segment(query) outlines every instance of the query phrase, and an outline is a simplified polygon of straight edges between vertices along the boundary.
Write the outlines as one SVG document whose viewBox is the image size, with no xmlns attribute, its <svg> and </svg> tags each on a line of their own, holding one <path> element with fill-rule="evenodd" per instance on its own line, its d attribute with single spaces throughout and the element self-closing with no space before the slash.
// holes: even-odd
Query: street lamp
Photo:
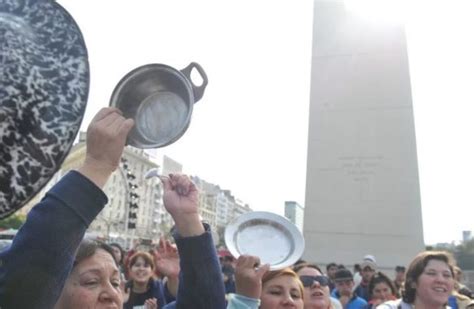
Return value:
<svg viewBox="0 0 474 309">
<path fill-rule="evenodd" d="M 136 177 L 132 171 L 129 167 L 128 162 L 126 158 L 122 157 L 121 160 L 121 164 L 119 168 L 121 175 L 125 182 L 125 202 L 126 206 L 125 221 L 125 226 L 126 234 L 127 236 L 130 229 L 135 231 L 137 218 L 137 214 L 139 206 L 138 204 L 139 196 L 136 192 L 139 186 L 135 183 Z"/>
</svg>

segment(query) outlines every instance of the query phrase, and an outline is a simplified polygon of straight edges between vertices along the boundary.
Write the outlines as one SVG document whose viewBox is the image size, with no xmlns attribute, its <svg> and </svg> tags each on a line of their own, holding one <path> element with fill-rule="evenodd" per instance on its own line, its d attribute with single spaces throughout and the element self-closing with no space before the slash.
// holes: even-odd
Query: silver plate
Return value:
<svg viewBox="0 0 474 309">
<path fill-rule="evenodd" d="M 274 213 L 258 211 L 243 214 L 228 225 L 225 231 L 225 242 L 228 249 L 232 254 L 236 258 L 241 255 L 245 254 L 257 256 L 260 258 L 262 264 L 269 263 L 271 270 L 281 269 L 293 265 L 303 254 L 305 245 L 303 236 L 296 226 L 285 218 Z"/>
</svg>

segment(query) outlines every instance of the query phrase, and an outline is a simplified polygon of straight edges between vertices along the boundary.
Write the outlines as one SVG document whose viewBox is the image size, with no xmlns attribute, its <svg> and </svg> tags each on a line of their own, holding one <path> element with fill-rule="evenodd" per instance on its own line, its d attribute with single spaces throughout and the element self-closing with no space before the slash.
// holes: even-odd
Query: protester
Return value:
<svg viewBox="0 0 474 309">
<path fill-rule="evenodd" d="M 87 308 L 97 303 L 113 304 L 118 302 L 122 306 L 122 293 L 116 293 L 120 276 L 112 251 L 97 250 L 85 259 L 79 259 L 73 264 L 75 254 L 88 226 L 107 203 L 107 199 L 101 189 L 114 170 L 118 167 L 127 135 L 133 125 L 133 121 L 124 119 L 117 108 L 104 108 L 94 118 L 88 128 L 86 158 L 84 164 L 76 171 L 69 172 L 48 192 L 43 200 L 31 210 L 25 223 L 18 232 L 10 248 L 0 254 L 0 305 L 1 309 L 20 308 L 51 308 L 62 309 Z M 181 275 L 176 307 L 187 308 L 225 308 L 224 289 L 209 227 L 200 222 L 197 210 L 198 199 L 196 187 L 187 177 L 179 175 L 170 175 L 170 178 L 163 179 L 164 189 L 164 205 L 177 224 L 173 232 L 179 251 L 183 253 L 180 260 Z M 80 304 L 73 308 L 71 304 Z M 86 271 L 82 277 L 82 270 Z"/>
<path fill-rule="evenodd" d="M 236 270 L 235 274 L 236 280 L 236 294 L 230 294 L 227 309 L 254 309 L 258 308 L 263 309 L 290 308 L 303 309 L 304 304 L 303 299 L 303 286 L 296 273 L 289 268 L 275 271 L 269 271 L 269 264 L 256 268 L 260 263 L 259 258 L 254 256 L 242 255 L 237 260 Z"/>
<path fill-rule="evenodd" d="M 377 307 L 379 309 L 394 309 L 428 308 L 436 309 L 447 308 L 448 299 L 454 288 L 454 263 L 452 258 L 447 252 L 431 251 L 424 251 L 417 255 L 410 264 L 406 273 L 405 289 L 401 300 L 391 301 L 382 304 Z"/>
<path fill-rule="evenodd" d="M 88 127 L 86 156 L 83 165 L 77 170 L 71 171 L 62 178 L 29 213 L 26 221 L 19 230 L 10 248 L 0 254 L 0 305 L 1 309 L 34 308 L 52 309 L 62 291 L 64 283 L 72 268 L 75 254 L 88 226 L 107 203 L 107 198 L 101 189 L 114 170 L 118 167 L 127 135 L 133 124 L 133 120 L 124 118 L 119 110 L 114 108 L 103 108 L 96 115 Z"/>
<path fill-rule="evenodd" d="M 55 309 L 72 308 L 70 309 L 89 308 L 103 306 L 107 306 L 110 308 L 122 308 L 122 297 L 120 273 L 114 254 L 113 249 L 109 246 L 99 241 L 86 239 L 82 241 L 80 245 L 74 260 L 72 272 L 70 273 L 60 297 L 54 308 Z M 150 307 L 149 309 L 153 309 L 157 308 Z"/>
<path fill-rule="evenodd" d="M 455 289 L 459 294 L 464 295 L 470 298 L 474 298 L 474 294 L 467 286 L 463 284 L 463 273 L 461 268 L 457 266 L 456 265 L 454 269 L 455 275 Z"/>
<path fill-rule="evenodd" d="M 368 286 L 368 297 L 369 295 L 368 309 L 374 308 L 378 305 L 384 302 L 397 299 L 396 294 L 396 289 L 391 280 L 391 279 L 381 272 L 377 272 L 372 278 Z"/>
<path fill-rule="evenodd" d="M 124 291 L 124 307 L 125 309 L 143 305 L 146 303 L 155 304 L 160 308 L 165 304 L 174 301 L 177 294 L 178 284 L 178 278 L 180 270 L 177 250 L 169 241 L 162 237 L 157 249 L 151 250 L 151 252 L 137 251 L 132 255 L 128 261 L 128 272 L 130 279 Z M 154 274 L 158 273 L 163 276 L 163 281 Z"/>
<path fill-rule="evenodd" d="M 304 309 L 342 309 L 342 306 L 338 300 L 330 296 L 329 283 L 329 278 L 323 275 L 322 271 L 317 265 L 308 263 L 301 263 L 293 267 L 293 269 L 298 275 L 304 287 Z"/>
<path fill-rule="evenodd" d="M 228 254 L 221 259 L 221 268 L 226 294 L 233 293 L 235 293 L 235 278 L 234 280 L 235 271 L 234 266 L 233 268 L 234 258 Z"/>
<path fill-rule="evenodd" d="M 175 302 L 166 305 L 161 308 L 190 308 L 203 309 L 214 308 L 219 309 L 225 307 L 224 287 L 221 278 L 219 265 L 208 225 L 203 225 L 200 221 L 198 213 L 198 194 L 195 186 L 188 177 L 181 175 L 170 175 L 170 178 L 162 178 L 164 189 L 164 203 L 166 210 L 170 213 L 176 224 L 172 234 L 175 239 L 180 256 L 180 276 L 178 294 Z M 123 296 L 120 292 L 118 284 L 119 272 L 112 253 L 108 255 L 100 250 L 99 250 L 74 264 L 73 272 L 67 279 L 65 288 L 57 304 L 55 309 L 75 309 L 90 308 L 100 305 L 108 305 L 122 308 L 123 302 Z M 146 304 L 147 309 L 155 309 L 158 301 L 149 300 Z"/>
<path fill-rule="evenodd" d="M 332 262 L 326 265 L 326 273 L 329 279 L 330 279 L 329 286 L 331 292 L 334 290 L 335 286 L 335 281 L 334 283 L 335 277 L 335 273 L 337 272 L 338 268 L 337 264 L 333 262 Z"/>
<path fill-rule="evenodd" d="M 369 300 L 368 290 L 368 286 L 370 281 L 374 275 L 377 269 L 377 265 L 375 259 L 372 255 L 366 255 L 360 265 L 361 272 L 361 276 L 362 280 L 360 282 L 356 287 L 354 291 L 355 294 L 360 297 L 367 301 Z"/>
<path fill-rule="evenodd" d="M 346 269 L 341 269 L 336 272 L 335 277 L 335 283 L 336 287 L 331 296 L 338 299 L 342 305 L 344 309 L 358 309 L 365 308 L 367 302 L 363 299 L 359 297 L 353 292 L 354 285 L 353 275 L 350 270 Z"/>
<path fill-rule="evenodd" d="M 147 252 L 138 251 L 130 259 L 128 267 L 128 271 L 130 279 L 127 283 L 124 295 L 124 309 L 132 309 L 136 306 L 141 306 L 147 304 L 157 306 L 161 309 L 165 304 L 174 300 L 170 293 L 166 293 L 167 287 L 161 281 L 154 278 L 155 264 L 152 255 Z"/>
<path fill-rule="evenodd" d="M 121 279 L 124 280 L 125 280 L 125 272 L 126 274 L 124 262 L 125 252 L 120 244 L 116 243 L 110 243 L 109 245 L 112 249 L 114 254 L 114 258 L 119 268 L 121 275 Z"/>
<path fill-rule="evenodd" d="M 406 268 L 403 266 L 396 266 L 395 269 L 395 273 L 394 286 L 395 284 L 397 298 L 400 298 L 402 294 L 404 287 L 405 278 L 405 274 Z"/>
</svg>

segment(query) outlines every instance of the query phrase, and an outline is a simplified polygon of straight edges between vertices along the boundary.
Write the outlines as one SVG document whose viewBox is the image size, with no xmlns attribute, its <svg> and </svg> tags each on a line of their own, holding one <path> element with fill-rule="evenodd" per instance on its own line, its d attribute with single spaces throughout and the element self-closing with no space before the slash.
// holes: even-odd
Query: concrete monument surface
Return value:
<svg viewBox="0 0 474 309">
<path fill-rule="evenodd" d="M 417 161 L 416 144 L 406 40 L 403 26 L 399 24 L 374 22 L 352 13 L 346 9 L 343 1 L 323 1 L 314 2 L 314 19 L 310 111 L 304 231 L 306 243 L 305 259 L 323 264 L 333 261 L 350 265 L 361 262 L 363 255 L 373 254 L 382 268 L 406 264 L 424 248 Z"/>
</svg>

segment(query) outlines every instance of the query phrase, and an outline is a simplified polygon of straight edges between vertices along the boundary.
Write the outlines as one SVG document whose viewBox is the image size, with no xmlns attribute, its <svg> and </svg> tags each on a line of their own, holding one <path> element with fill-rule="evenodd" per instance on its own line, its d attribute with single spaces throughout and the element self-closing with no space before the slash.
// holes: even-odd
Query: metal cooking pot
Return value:
<svg viewBox="0 0 474 309">
<path fill-rule="evenodd" d="M 134 119 L 135 125 L 127 137 L 127 144 L 140 148 L 159 148 L 170 144 L 176 141 L 184 134 L 190 123 L 194 103 L 201 99 L 208 82 L 205 72 L 199 64 L 193 62 L 180 71 L 163 64 L 148 64 L 134 69 L 122 78 L 113 91 L 109 105 L 118 108 L 123 112 L 124 117 Z M 204 82 L 199 86 L 194 85 L 191 79 L 191 72 L 195 67 Z"/>
</svg>

